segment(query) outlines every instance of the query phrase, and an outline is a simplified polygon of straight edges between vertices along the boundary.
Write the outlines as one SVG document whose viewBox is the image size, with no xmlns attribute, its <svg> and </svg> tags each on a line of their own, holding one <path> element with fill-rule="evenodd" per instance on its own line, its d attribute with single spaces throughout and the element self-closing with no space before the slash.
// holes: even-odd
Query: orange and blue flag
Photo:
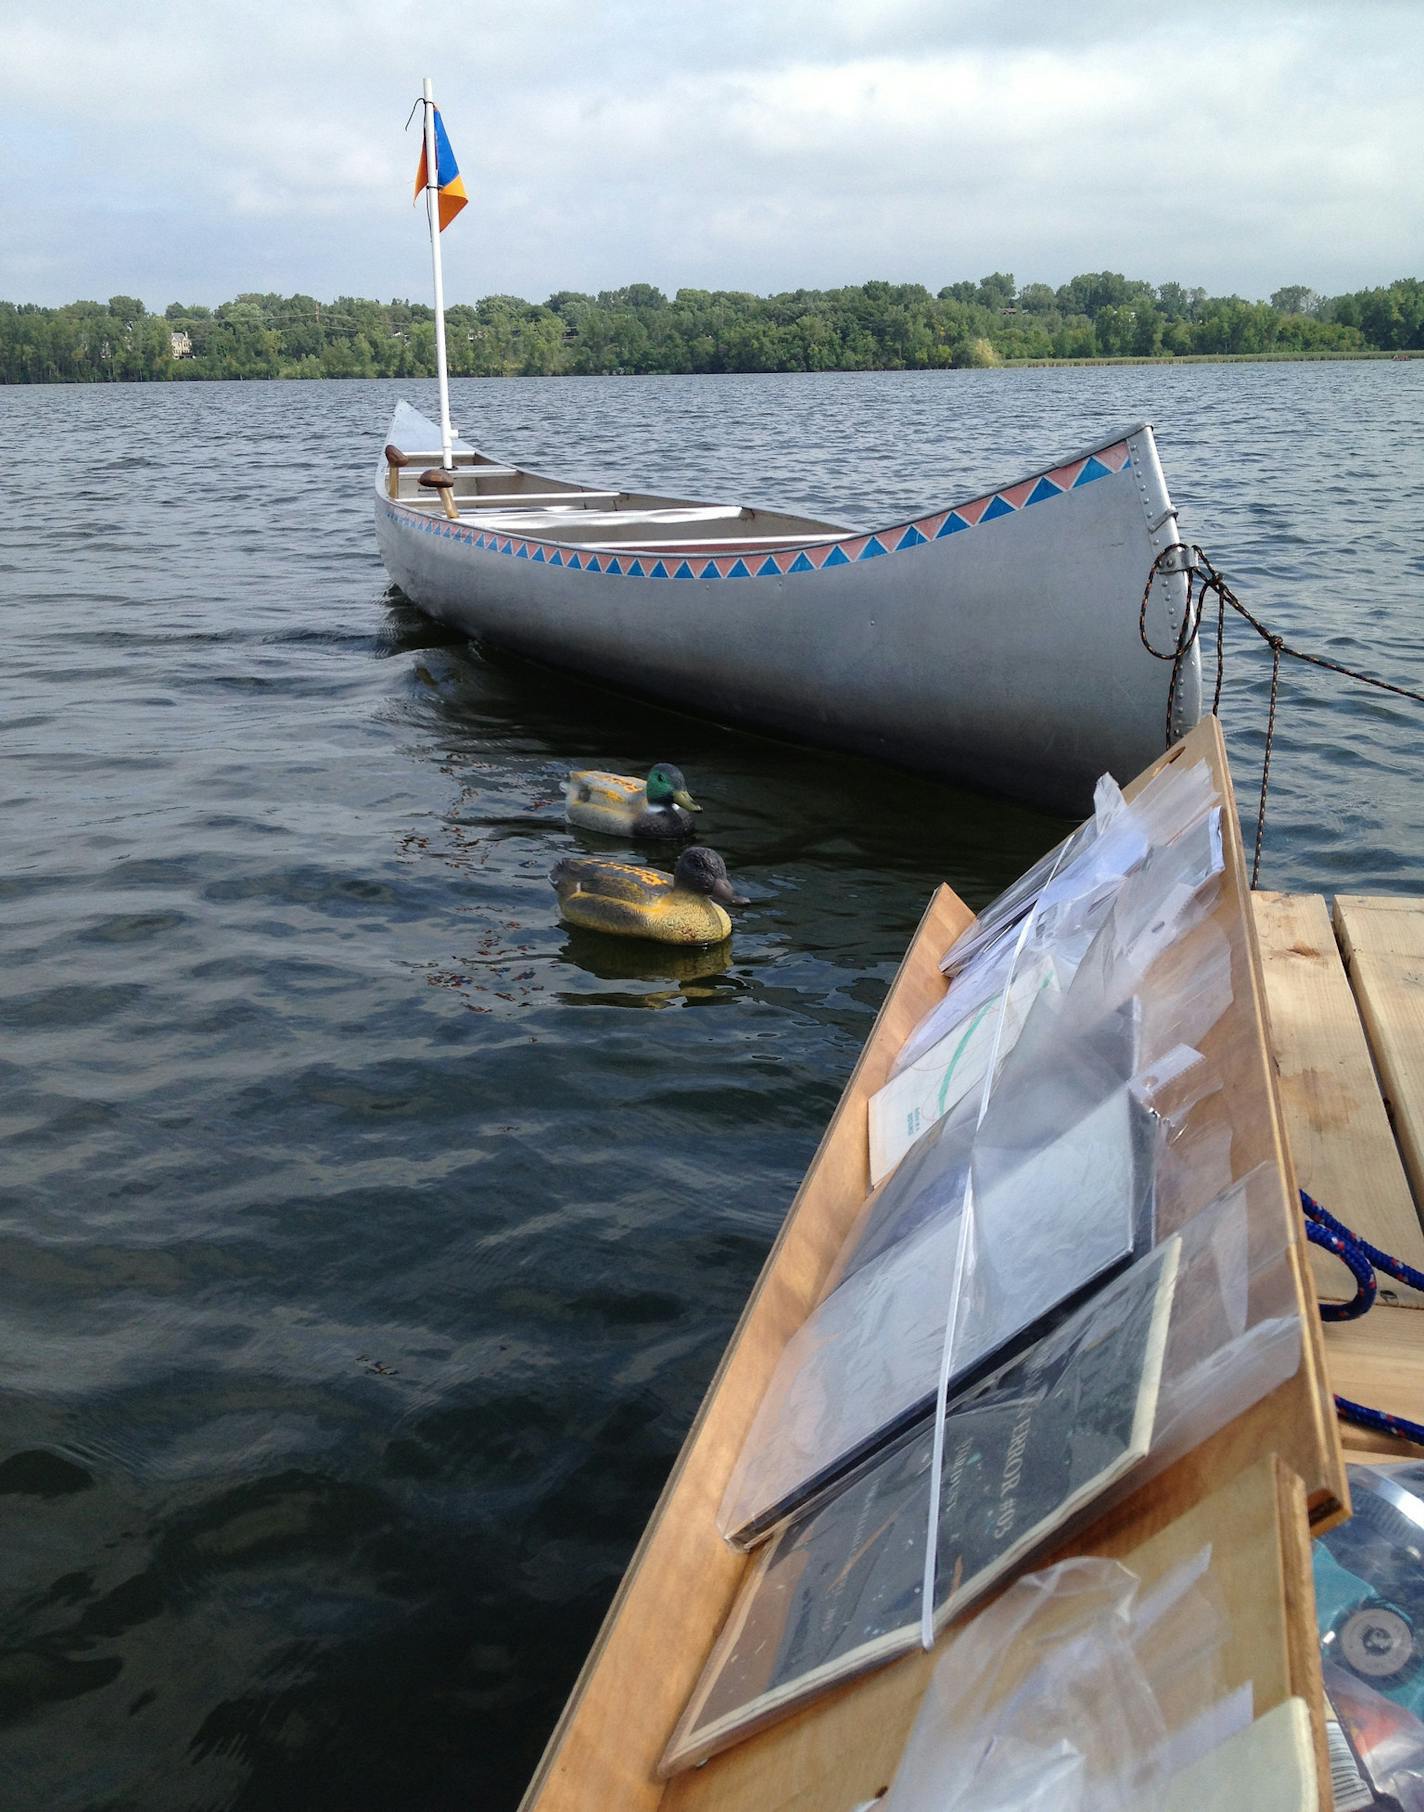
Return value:
<svg viewBox="0 0 1424 1812">
<path fill-rule="evenodd" d="M 438 107 L 434 111 L 434 135 L 436 151 L 437 177 L 436 181 L 439 228 L 442 232 L 469 201 Z M 415 187 L 416 201 L 428 186 L 426 152 L 423 140 Z"/>
</svg>

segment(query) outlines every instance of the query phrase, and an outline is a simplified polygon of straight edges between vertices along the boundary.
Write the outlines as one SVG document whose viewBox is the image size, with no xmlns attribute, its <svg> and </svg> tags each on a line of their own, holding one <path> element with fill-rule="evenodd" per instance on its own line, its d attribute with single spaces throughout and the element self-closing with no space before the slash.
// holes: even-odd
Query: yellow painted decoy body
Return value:
<svg viewBox="0 0 1424 1812">
<path fill-rule="evenodd" d="M 549 875 L 558 897 L 560 916 L 567 923 L 612 935 L 686 945 L 715 944 L 730 936 L 732 925 L 725 906 L 746 904 L 732 889 L 723 860 L 714 851 L 696 845 L 682 852 L 673 877 L 641 866 L 598 857 L 571 856 L 560 859 Z"/>
</svg>

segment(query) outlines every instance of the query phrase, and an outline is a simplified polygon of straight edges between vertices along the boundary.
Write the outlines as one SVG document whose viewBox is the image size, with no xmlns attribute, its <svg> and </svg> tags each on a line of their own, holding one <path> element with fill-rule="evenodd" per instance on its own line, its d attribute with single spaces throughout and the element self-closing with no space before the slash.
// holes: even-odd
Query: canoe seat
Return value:
<svg viewBox="0 0 1424 1812">
<path fill-rule="evenodd" d="M 588 512 L 583 504 L 585 498 L 598 503 L 612 502 L 619 494 L 610 492 L 564 493 L 478 493 L 455 491 L 455 498 L 462 512 L 479 511 L 482 517 L 487 513 L 508 516 L 511 528 L 517 525 L 522 531 L 531 527 L 531 520 L 549 514 L 558 522 L 577 517 L 581 522 Z M 428 500 L 418 495 L 402 496 L 401 502 L 417 509 Z M 558 510 L 549 509 L 553 497 L 568 498 L 567 506 Z"/>
<path fill-rule="evenodd" d="M 664 528 L 674 531 L 696 530 L 697 526 L 727 524 L 740 520 L 744 513 L 738 505 L 673 507 L 644 510 L 585 510 L 554 507 L 511 515 L 510 526 L 525 531 L 547 529 L 554 533 L 573 528 L 580 538 L 612 529 L 626 529 L 630 532 Z"/>
<path fill-rule="evenodd" d="M 566 508 L 585 509 L 590 505 L 616 502 L 619 492 L 582 491 L 574 492 L 483 493 L 476 495 L 461 494 L 459 500 L 462 506 L 518 512 L 522 518 L 527 511 L 545 509 L 557 502 Z"/>
</svg>

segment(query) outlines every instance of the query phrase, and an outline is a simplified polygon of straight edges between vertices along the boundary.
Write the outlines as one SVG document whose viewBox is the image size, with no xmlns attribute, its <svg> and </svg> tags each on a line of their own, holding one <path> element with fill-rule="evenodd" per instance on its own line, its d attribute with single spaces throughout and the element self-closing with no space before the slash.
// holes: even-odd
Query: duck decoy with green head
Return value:
<svg viewBox="0 0 1424 1812">
<path fill-rule="evenodd" d="M 687 789 L 681 769 L 669 763 L 657 763 L 644 780 L 595 770 L 573 770 L 565 784 L 566 818 L 571 824 L 610 835 L 665 839 L 691 835 L 694 813 L 700 810 Z"/>
<path fill-rule="evenodd" d="M 560 917 L 567 923 L 616 936 L 642 938 L 685 945 L 718 943 L 730 935 L 732 927 L 726 908 L 748 903 L 733 890 L 723 858 L 707 847 L 692 846 L 682 852 L 672 876 L 633 864 L 592 856 L 564 856 L 549 874 L 559 901 Z"/>
</svg>

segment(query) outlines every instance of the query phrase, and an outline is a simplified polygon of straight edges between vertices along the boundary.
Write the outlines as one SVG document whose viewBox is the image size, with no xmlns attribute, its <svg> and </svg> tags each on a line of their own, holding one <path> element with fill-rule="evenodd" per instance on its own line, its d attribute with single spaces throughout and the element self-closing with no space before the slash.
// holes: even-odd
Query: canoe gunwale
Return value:
<svg viewBox="0 0 1424 1812">
<path fill-rule="evenodd" d="M 794 535 L 790 547 L 786 537 L 774 537 L 780 544 L 777 551 L 792 554 L 830 548 L 861 540 L 902 540 L 909 529 L 923 533 L 922 524 L 960 517 L 964 527 L 977 527 L 996 502 L 1006 495 L 1037 483 L 1101 455 L 1129 445 L 1138 436 L 1152 437 L 1152 423 L 1143 420 L 1072 454 L 1036 468 L 1011 481 L 953 502 L 867 529 L 839 528 L 830 524 L 820 525 L 804 536 Z M 559 475 L 536 472 L 529 468 L 515 467 L 521 475 L 538 484 L 573 485 L 567 496 L 571 506 L 583 495 L 608 496 L 607 489 Z M 715 500 L 672 499 L 656 493 L 621 490 L 616 495 L 636 500 L 636 508 L 714 508 Z M 508 526 L 494 531 L 501 539 L 522 540 L 532 545 L 579 551 L 584 544 L 542 530 L 527 536 Z M 425 521 L 428 512 L 387 496 L 385 488 L 386 463 L 383 456 L 376 471 L 377 499 L 396 515 L 408 520 Z M 655 537 L 622 544 L 631 556 L 669 551 L 665 542 Z M 454 445 L 459 452 L 473 454 L 477 462 L 506 463 L 459 440 Z M 1175 520 L 1175 508 L 1169 504 L 1148 527 L 1149 536 L 1157 534 L 1169 519 Z M 754 535 L 732 537 L 742 552 L 763 552 Z M 753 509 L 756 514 L 769 517 L 800 513 L 760 507 L 727 505 Z M 884 553 L 911 551 L 921 543 L 917 541 L 908 545 L 883 548 Z M 479 463 L 457 469 L 479 475 Z M 392 436 L 401 417 L 399 408 L 392 422 Z M 964 513 L 978 509 L 979 513 L 971 519 Z M 467 525 L 451 523 L 452 529 Z M 1122 463 L 1111 470 L 1124 469 Z"/>
</svg>

